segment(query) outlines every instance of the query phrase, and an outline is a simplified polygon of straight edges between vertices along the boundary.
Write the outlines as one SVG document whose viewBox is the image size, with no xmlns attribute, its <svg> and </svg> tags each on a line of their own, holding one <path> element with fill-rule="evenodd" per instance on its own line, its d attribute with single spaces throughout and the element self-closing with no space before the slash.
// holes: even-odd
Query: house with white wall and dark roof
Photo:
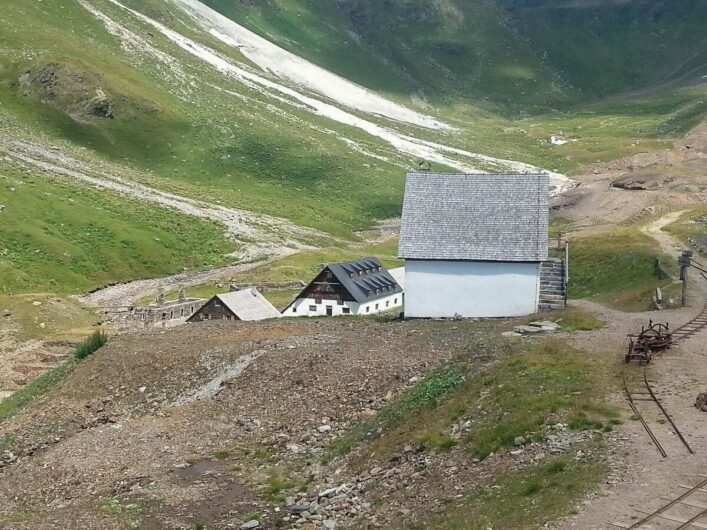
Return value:
<svg viewBox="0 0 707 530">
<path fill-rule="evenodd" d="M 377 258 L 370 257 L 350 262 L 326 265 L 308 285 L 301 291 L 293 302 L 282 311 L 283 316 L 329 316 L 374 314 L 403 307 L 403 289 Z"/>
<path fill-rule="evenodd" d="M 405 316 L 409 318 L 498 317 L 528 315 L 538 311 L 541 281 L 541 264 L 548 259 L 549 178 L 548 174 L 442 174 L 426 172 L 416 172 L 407 174 L 398 257 L 405 259 Z"/>
</svg>

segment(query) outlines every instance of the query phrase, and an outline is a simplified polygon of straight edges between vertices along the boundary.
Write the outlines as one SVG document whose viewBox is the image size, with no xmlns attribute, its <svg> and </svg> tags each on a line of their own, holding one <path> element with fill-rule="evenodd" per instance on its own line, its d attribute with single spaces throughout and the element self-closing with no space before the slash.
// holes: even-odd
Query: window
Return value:
<svg viewBox="0 0 707 530">
<path fill-rule="evenodd" d="M 345 307 L 343 308 L 342 309 L 342 313 L 345 314 L 350 314 L 350 308 L 346 307 Z"/>
<path fill-rule="evenodd" d="M 344 304 L 343 300 L 338 300 L 337 303 L 337 305 L 342 305 Z"/>
<path fill-rule="evenodd" d="M 389 307 L 389 303 L 391 302 L 387 301 L 386 302 L 386 307 Z"/>
<path fill-rule="evenodd" d="M 394 301 L 395 304 L 399 303 L 398 302 L 398 298 L 395 298 Z"/>
<path fill-rule="evenodd" d="M 317 306 L 315 305 L 310 305 L 309 307 L 309 311 L 314 312 L 318 311 L 317 310 Z"/>
<path fill-rule="evenodd" d="M 379 305 L 377 302 L 375 305 L 375 309 L 377 310 L 379 309 Z"/>
<path fill-rule="evenodd" d="M 366 306 L 366 311 L 367 313 L 370 312 L 370 306 Z"/>
<path fill-rule="evenodd" d="M 292 307 L 292 313 L 296 313 L 297 311 L 297 307 Z"/>
</svg>

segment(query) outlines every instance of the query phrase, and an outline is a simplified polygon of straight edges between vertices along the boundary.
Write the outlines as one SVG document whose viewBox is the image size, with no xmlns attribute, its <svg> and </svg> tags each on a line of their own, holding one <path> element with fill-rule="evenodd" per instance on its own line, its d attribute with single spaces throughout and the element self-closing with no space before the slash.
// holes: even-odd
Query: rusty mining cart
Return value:
<svg viewBox="0 0 707 530">
<path fill-rule="evenodd" d="M 639 334 L 628 334 L 629 344 L 628 351 L 625 358 L 626 362 L 637 361 L 641 364 L 646 364 L 650 363 L 653 352 L 670 348 L 672 341 L 672 332 L 670 331 L 669 324 L 654 323 L 651 319 L 647 327 L 643 326 Z"/>
</svg>

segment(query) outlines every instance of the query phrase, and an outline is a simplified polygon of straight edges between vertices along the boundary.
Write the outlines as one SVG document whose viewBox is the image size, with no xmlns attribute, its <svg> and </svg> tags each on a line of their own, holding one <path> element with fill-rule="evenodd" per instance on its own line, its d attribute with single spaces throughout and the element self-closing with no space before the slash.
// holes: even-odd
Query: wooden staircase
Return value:
<svg viewBox="0 0 707 530">
<path fill-rule="evenodd" d="M 565 260 L 561 259 L 551 259 L 540 264 L 540 279 L 539 310 L 565 309 L 566 305 L 566 289 L 565 266 Z"/>
</svg>

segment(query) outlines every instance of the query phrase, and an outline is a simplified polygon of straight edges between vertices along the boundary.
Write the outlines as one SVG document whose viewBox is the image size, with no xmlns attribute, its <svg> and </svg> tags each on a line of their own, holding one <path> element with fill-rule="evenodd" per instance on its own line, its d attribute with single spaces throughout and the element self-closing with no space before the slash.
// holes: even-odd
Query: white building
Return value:
<svg viewBox="0 0 707 530">
<path fill-rule="evenodd" d="M 405 259 L 405 316 L 415 318 L 450 317 L 500 317 L 526 315 L 537 312 L 540 289 L 540 264 L 548 258 L 548 197 L 549 177 L 545 174 L 439 174 L 421 172 L 407 174 L 399 250 L 400 257 Z"/>
<path fill-rule="evenodd" d="M 374 314 L 402 307 L 403 301 L 403 290 L 378 259 L 373 257 L 350 262 L 327 265 L 283 312 L 283 316 L 326 316 Z"/>
</svg>

